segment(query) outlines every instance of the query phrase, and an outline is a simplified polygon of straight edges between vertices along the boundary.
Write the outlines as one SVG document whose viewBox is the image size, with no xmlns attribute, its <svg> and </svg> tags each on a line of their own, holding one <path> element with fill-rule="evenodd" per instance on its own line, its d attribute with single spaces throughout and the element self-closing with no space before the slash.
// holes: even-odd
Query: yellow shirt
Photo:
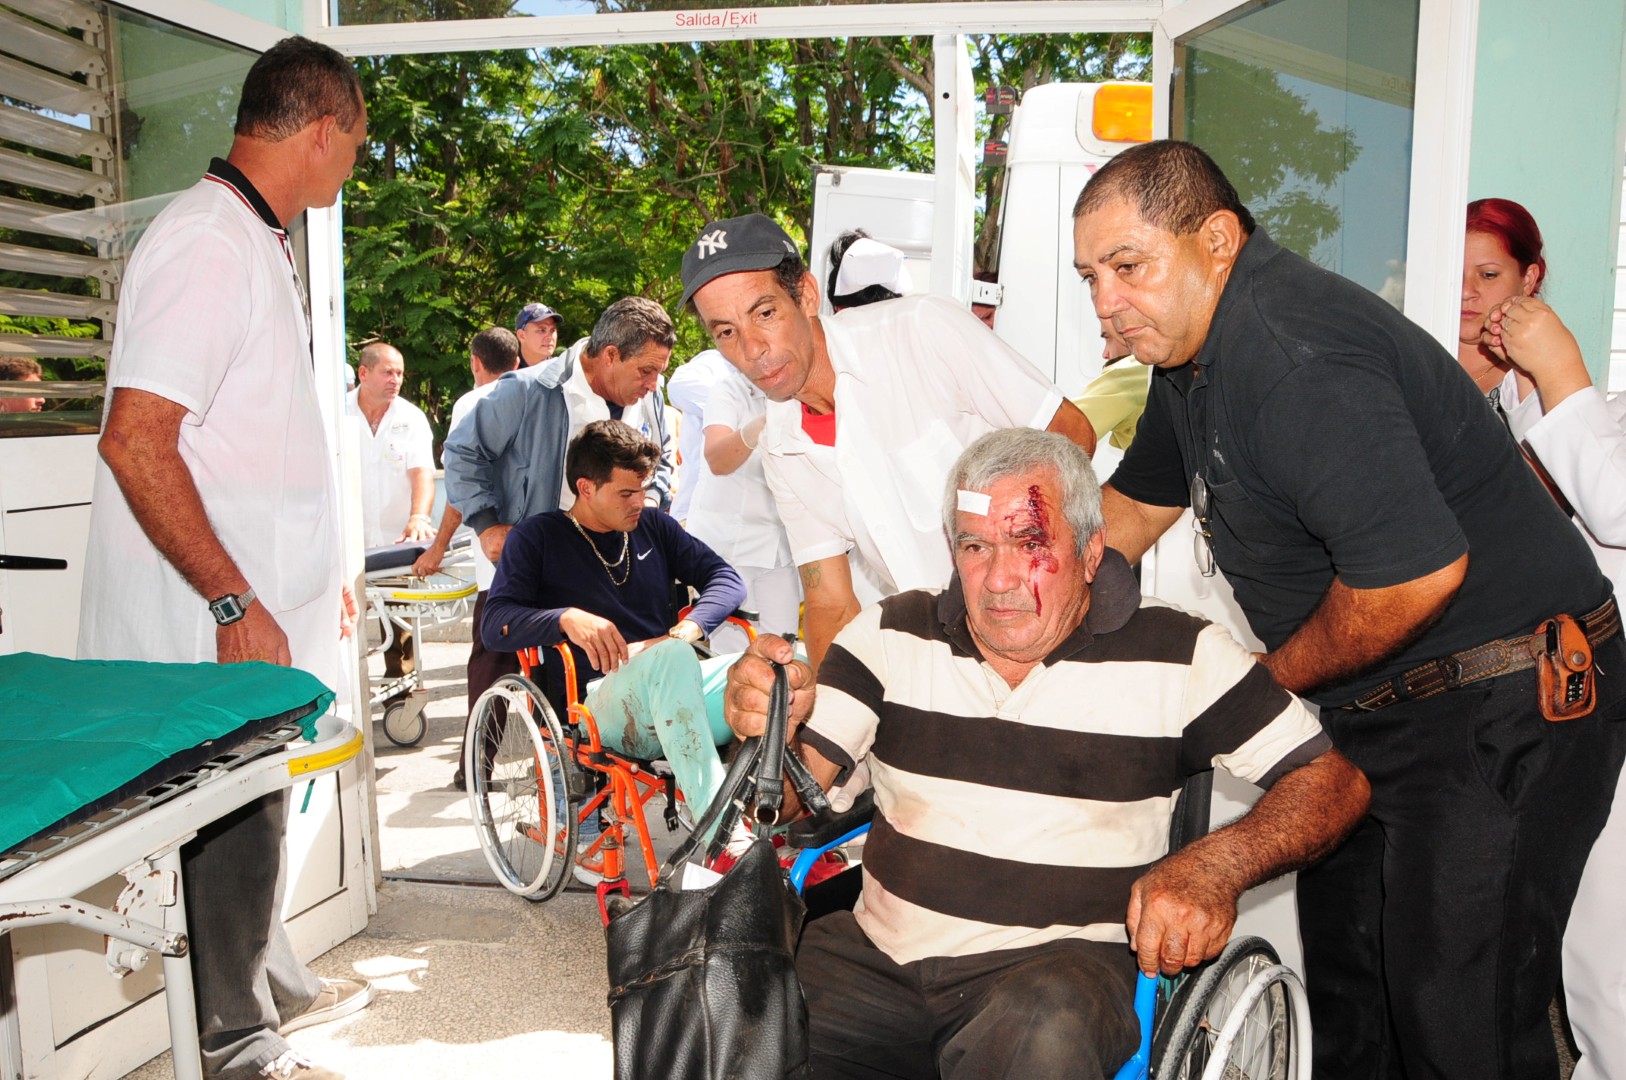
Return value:
<svg viewBox="0 0 1626 1080">
<path fill-rule="evenodd" d="M 1138 421 L 1146 405 L 1151 369 L 1128 356 L 1112 365 L 1088 385 L 1074 402 L 1090 421 L 1099 439 L 1108 439 L 1113 447 L 1126 451 L 1133 439 Z"/>
</svg>

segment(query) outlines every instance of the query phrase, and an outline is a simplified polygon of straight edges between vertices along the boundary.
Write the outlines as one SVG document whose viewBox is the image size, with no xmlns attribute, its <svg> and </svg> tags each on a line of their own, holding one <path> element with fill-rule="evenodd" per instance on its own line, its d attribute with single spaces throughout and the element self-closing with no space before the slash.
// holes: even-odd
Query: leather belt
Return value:
<svg viewBox="0 0 1626 1080">
<path fill-rule="evenodd" d="M 1358 711 L 1377 711 L 1400 701 L 1424 699 L 1471 682 L 1533 668 L 1536 662 L 1529 635 L 1492 641 L 1418 666 L 1375 687 L 1341 708 Z M 1602 606 L 1577 619 L 1594 649 L 1621 631 L 1621 616 L 1615 600 L 1612 596 Z"/>
</svg>

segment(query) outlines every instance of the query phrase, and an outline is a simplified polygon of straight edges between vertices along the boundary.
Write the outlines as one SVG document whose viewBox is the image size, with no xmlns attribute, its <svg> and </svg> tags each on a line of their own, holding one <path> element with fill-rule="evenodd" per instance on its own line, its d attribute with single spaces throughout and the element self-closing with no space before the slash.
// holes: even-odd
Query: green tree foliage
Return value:
<svg viewBox="0 0 1626 1080">
<path fill-rule="evenodd" d="M 468 387 L 466 340 L 485 324 L 508 325 L 522 303 L 541 299 L 563 313 L 566 343 L 587 332 L 604 305 L 622 295 L 645 295 L 675 309 L 682 251 L 706 220 L 753 211 L 765 212 L 802 237 L 809 227 L 813 166 L 834 163 L 930 172 L 933 160 L 930 38 L 863 38 L 659 44 L 369 59 L 358 62 L 369 104 L 371 143 L 346 196 L 347 323 L 352 346 L 385 339 L 403 350 L 408 366 L 407 394 L 441 424 L 457 394 Z M 1132 34 L 977 39 L 973 62 L 978 90 L 993 82 L 1025 87 L 1056 79 L 1145 78 L 1150 42 Z M 389 4 L 422 6 L 422 0 L 357 0 L 350 22 L 399 16 Z M 708 345 L 695 320 L 679 317 L 679 361 Z M 993 190 L 989 220 L 997 220 L 998 189 Z M 1004 118 L 995 118 L 988 132 L 999 138 Z"/>
<path fill-rule="evenodd" d="M 1190 139 L 1210 149 L 1244 203 L 1276 242 L 1307 257 L 1313 257 L 1317 245 L 1337 233 L 1342 218 L 1329 193 L 1361 151 L 1351 128 L 1326 126 L 1304 98 L 1284 86 L 1278 73 L 1207 50 L 1188 49 L 1186 59 L 1192 73 L 1187 88 L 1202 86 L 1202 94 L 1187 102 Z M 1200 100 L 1216 110 L 1211 116 L 1192 106 Z"/>
</svg>

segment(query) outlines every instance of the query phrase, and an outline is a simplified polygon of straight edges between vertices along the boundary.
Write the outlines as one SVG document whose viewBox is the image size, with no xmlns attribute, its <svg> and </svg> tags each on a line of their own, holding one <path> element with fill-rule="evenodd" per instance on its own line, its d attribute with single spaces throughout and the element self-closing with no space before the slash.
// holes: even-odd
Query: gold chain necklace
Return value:
<svg viewBox="0 0 1626 1080">
<path fill-rule="evenodd" d="M 589 546 L 614 585 L 621 588 L 630 577 L 631 567 L 629 556 L 629 533 L 622 532 L 623 546 L 619 557 L 613 563 L 605 559 L 586 531 L 574 517 L 567 512 L 567 516 Z M 615 577 L 614 568 L 620 565 L 626 561 L 626 568 L 620 580 Z"/>
</svg>

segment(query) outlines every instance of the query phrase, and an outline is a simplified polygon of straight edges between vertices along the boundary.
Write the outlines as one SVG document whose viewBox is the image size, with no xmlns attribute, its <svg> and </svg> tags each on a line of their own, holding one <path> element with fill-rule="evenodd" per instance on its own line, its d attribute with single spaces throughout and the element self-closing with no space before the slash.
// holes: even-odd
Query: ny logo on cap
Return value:
<svg viewBox="0 0 1626 1080">
<path fill-rule="evenodd" d="M 726 232 L 720 228 L 710 233 L 702 235 L 697 241 L 697 257 L 703 259 L 710 254 L 714 254 L 719 250 L 726 250 L 728 246 L 726 239 Z"/>
</svg>

